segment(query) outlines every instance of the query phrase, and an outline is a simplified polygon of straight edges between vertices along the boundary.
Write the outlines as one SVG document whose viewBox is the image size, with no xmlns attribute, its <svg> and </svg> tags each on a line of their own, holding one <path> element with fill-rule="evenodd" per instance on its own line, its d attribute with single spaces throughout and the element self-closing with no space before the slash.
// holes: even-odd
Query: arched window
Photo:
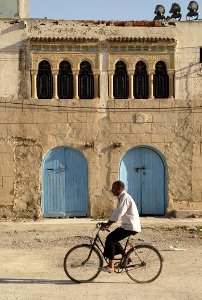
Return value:
<svg viewBox="0 0 202 300">
<path fill-rule="evenodd" d="M 58 95 L 60 99 L 72 99 L 73 97 L 73 76 L 70 63 L 67 61 L 62 61 L 60 64 L 59 68 L 58 81 Z"/>
<path fill-rule="evenodd" d="M 113 89 L 114 97 L 116 99 L 127 99 L 129 94 L 128 81 L 128 76 L 125 63 L 122 61 L 118 61 L 116 64 L 115 68 L 115 72 L 113 80 L 114 91 Z"/>
<path fill-rule="evenodd" d="M 94 77 L 92 71 L 91 65 L 89 62 L 85 61 L 84 61 L 80 64 L 79 81 L 79 98 L 82 99 L 93 99 L 94 97 Z"/>
<path fill-rule="evenodd" d="M 166 66 L 166 64 L 162 61 L 158 61 L 155 68 L 154 81 L 154 97 L 157 98 L 168 98 L 169 94 L 169 77 L 167 73 Z"/>
<path fill-rule="evenodd" d="M 145 62 L 139 61 L 136 65 L 134 77 L 134 98 L 139 99 L 147 99 L 148 97 L 148 76 Z"/>
<path fill-rule="evenodd" d="M 49 62 L 45 61 L 40 62 L 39 65 L 38 73 L 37 78 L 37 95 L 39 99 L 52 99 L 53 93 L 53 81 L 51 69 Z"/>
</svg>

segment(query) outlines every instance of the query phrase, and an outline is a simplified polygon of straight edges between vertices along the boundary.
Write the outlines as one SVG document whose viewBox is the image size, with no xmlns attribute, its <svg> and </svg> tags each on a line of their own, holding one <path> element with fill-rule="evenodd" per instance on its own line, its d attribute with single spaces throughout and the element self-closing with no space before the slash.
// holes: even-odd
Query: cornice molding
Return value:
<svg viewBox="0 0 202 300">
<path fill-rule="evenodd" d="M 112 43 L 118 43 L 122 42 L 131 43 L 141 42 L 146 43 L 160 43 L 158 42 L 167 43 L 177 43 L 177 42 L 174 38 L 170 38 L 154 37 L 134 37 L 136 38 L 128 37 L 116 37 L 114 38 L 110 38 L 106 40 L 107 42 Z"/>
<path fill-rule="evenodd" d="M 82 43 L 95 42 L 99 42 L 99 39 L 97 38 L 91 38 L 77 37 L 73 38 L 65 37 L 32 37 L 28 40 L 31 42 L 77 42 Z"/>
</svg>

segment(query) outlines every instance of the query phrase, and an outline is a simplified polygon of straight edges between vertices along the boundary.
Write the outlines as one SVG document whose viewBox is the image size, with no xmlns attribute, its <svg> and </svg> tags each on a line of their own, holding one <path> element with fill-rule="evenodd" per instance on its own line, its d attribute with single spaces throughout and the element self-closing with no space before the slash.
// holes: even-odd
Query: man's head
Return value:
<svg viewBox="0 0 202 300">
<path fill-rule="evenodd" d="M 112 192 L 114 196 L 119 196 L 123 191 L 125 187 L 124 183 L 121 181 L 115 181 L 112 185 Z"/>
</svg>

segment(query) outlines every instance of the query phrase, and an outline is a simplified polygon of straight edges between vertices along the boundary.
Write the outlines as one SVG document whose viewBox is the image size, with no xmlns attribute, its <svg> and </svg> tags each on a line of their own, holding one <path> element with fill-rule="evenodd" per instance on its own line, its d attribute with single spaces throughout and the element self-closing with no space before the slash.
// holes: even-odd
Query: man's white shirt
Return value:
<svg viewBox="0 0 202 300">
<path fill-rule="evenodd" d="M 121 228 L 128 230 L 139 232 L 141 232 L 141 228 L 139 214 L 135 202 L 131 196 L 127 193 L 124 191 L 117 197 L 119 202 L 119 203 L 117 207 L 113 212 L 110 218 L 110 220 L 116 222 L 122 219 Z"/>
</svg>

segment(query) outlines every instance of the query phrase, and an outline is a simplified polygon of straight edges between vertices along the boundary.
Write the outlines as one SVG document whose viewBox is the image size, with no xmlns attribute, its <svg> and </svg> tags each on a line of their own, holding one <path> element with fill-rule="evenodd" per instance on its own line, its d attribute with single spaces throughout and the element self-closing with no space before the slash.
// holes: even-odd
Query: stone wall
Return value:
<svg viewBox="0 0 202 300">
<path fill-rule="evenodd" d="M 38 217 L 42 214 L 41 208 L 42 168 L 43 159 L 47 153 L 55 147 L 62 146 L 76 148 L 82 152 L 87 161 L 89 174 L 89 216 L 99 216 L 108 215 L 115 204 L 109 191 L 111 185 L 118 177 L 120 159 L 128 149 L 143 145 L 156 149 L 164 158 L 166 162 L 167 200 L 167 212 L 178 210 L 202 211 L 202 191 L 201 122 L 202 80 L 201 65 L 199 61 L 201 43 L 199 37 L 201 32 L 202 22 L 180 22 L 153 27 L 141 26 L 129 26 L 103 23 L 95 24 L 84 22 L 41 20 L 28 20 L 24 22 L 14 23 L 1 20 L 0 25 L 2 39 L 0 57 L 0 113 L 1 117 L 0 128 L 0 196 L 1 216 Z M 114 100 L 108 98 L 108 48 L 101 44 L 99 49 L 100 87 L 100 98 L 91 100 L 83 100 L 75 99 L 67 101 L 57 99 L 45 100 L 31 99 L 31 78 L 30 73 L 32 64 L 28 38 L 35 36 L 46 37 L 60 37 L 64 36 L 97 38 L 102 43 L 109 37 L 132 37 L 137 36 L 174 38 L 177 42 L 175 54 L 175 98 L 160 100 L 155 99 L 141 100 L 130 99 L 126 100 Z M 94 142 L 94 148 L 88 148 L 83 145 Z M 113 142 L 121 143 L 121 147 L 115 148 Z"/>
<path fill-rule="evenodd" d="M 14 165 L 13 150 L 12 146 L 7 143 L 3 140 L 0 143 L 0 159 L 1 163 L 0 168 L 0 205 L 1 207 L 8 206 L 13 204 L 14 190 L 13 184 L 14 180 Z"/>
</svg>

